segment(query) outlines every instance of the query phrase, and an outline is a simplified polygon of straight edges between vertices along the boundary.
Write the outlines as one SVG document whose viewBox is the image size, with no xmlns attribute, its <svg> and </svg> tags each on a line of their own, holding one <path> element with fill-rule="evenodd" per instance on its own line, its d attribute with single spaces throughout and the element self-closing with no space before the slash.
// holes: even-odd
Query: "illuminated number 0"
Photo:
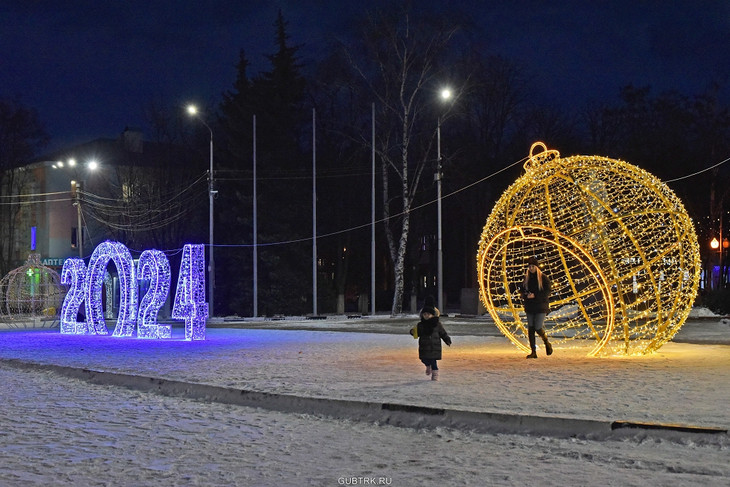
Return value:
<svg viewBox="0 0 730 487">
<path fill-rule="evenodd" d="M 136 326 L 137 312 L 137 296 L 138 286 L 135 277 L 134 263 L 131 254 L 125 245 L 118 242 L 105 241 L 98 245 L 91 256 L 87 272 L 85 300 L 87 321 L 90 333 L 102 335 L 109 334 L 104 319 L 101 298 L 101 290 L 106 269 L 110 261 L 114 262 L 119 276 L 120 284 L 120 301 L 119 312 L 113 336 L 118 337 L 128 337 L 133 335 Z"/>
</svg>

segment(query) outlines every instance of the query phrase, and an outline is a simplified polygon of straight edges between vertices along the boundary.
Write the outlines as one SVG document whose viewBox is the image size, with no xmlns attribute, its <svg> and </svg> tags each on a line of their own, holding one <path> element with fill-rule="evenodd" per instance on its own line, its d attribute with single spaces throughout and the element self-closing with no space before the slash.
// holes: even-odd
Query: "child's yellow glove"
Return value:
<svg viewBox="0 0 730 487">
<path fill-rule="evenodd" d="M 410 334 L 412 335 L 414 339 L 417 339 L 418 337 L 417 326 L 414 326 L 414 327 L 410 329 Z"/>
</svg>

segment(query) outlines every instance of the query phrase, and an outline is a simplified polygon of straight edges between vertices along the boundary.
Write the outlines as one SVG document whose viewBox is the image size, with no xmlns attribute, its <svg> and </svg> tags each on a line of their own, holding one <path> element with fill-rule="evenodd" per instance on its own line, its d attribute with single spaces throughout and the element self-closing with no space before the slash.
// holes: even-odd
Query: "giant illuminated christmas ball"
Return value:
<svg viewBox="0 0 730 487">
<path fill-rule="evenodd" d="M 480 239 L 477 260 L 481 300 L 503 334 L 522 350 L 528 351 L 527 330 L 520 287 L 525 275 L 527 258 L 535 255 L 551 281 L 550 311 L 544 328 L 554 344 L 588 346 L 588 355 L 645 354 L 656 350 L 676 334 L 688 316 L 698 289 L 701 266 L 698 244 L 692 221 L 677 196 L 661 181 L 649 173 L 629 163 L 598 156 L 576 156 L 561 158 L 559 153 L 538 141 L 531 148 L 525 171 L 501 196 L 487 220 Z"/>
<path fill-rule="evenodd" d="M 31 253 L 24 265 L 11 271 L 0 280 L 0 322 L 21 322 L 21 326 L 27 326 L 26 322 L 31 319 L 34 326 L 38 326 L 35 318 L 41 317 L 52 318 L 60 307 L 64 296 L 60 277 L 57 272 L 41 263 L 40 254 Z M 50 319 L 44 324 L 50 327 L 55 323 Z"/>
</svg>

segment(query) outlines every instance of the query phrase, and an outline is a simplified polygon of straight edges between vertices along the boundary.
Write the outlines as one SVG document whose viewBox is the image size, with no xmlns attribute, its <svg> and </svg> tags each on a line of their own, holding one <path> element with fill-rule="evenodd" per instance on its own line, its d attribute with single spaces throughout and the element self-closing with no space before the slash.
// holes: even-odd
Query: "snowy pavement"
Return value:
<svg viewBox="0 0 730 487">
<path fill-rule="evenodd" d="M 403 428 L 329 413 L 326 401 L 391 404 L 495 414 L 610 422 L 621 420 L 727 429 L 730 425 L 730 326 L 719 320 L 688 322 L 675 339 L 652 356 L 605 359 L 587 358 L 581 349 L 559 349 L 551 356 L 528 362 L 507 340 L 495 333 L 460 334 L 471 326 L 447 319 L 445 324 L 454 337 L 454 346 L 444 349 L 441 382 L 428 381 L 417 358 L 416 342 L 389 319 L 370 333 L 331 331 L 325 328 L 357 327 L 351 322 L 317 324 L 321 329 L 209 328 L 206 341 L 190 343 L 177 339 L 158 341 L 82 336 L 62 336 L 56 331 L 0 331 L 0 377 L 3 405 L 0 415 L 0 485 L 379 485 L 523 485 L 529 482 L 554 485 L 628 485 L 730 485 L 728 434 L 666 433 L 641 429 L 621 431 L 607 435 L 557 434 L 514 434 L 441 427 L 425 421 L 420 428 Z M 267 394 L 292 403 L 291 413 L 221 403 L 215 400 L 156 394 L 119 386 L 95 384 L 54 372 L 56 366 L 95 370 Z M 317 398 L 325 405 L 320 414 L 297 412 L 296 398 Z"/>
</svg>

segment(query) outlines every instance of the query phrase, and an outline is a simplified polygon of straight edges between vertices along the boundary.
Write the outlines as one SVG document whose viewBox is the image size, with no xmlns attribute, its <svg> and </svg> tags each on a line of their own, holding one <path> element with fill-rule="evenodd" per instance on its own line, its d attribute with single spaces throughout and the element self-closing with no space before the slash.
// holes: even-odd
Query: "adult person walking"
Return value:
<svg viewBox="0 0 730 487">
<path fill-rule="evenodd" d="M 526 359 L 537 358 L 535 339 L 536 332 L 541 337 L 544 343 L 547 356 L 551 355 L 553 350 L 551 345 L 544 330 L 544 321 L 546 316 L 549 312 L 549 299 L 551 288 L 551 283 L 549 277 L 540 270 L 539 261 L 534 257 L 530 257 L 527 262 L 528 265 L 523 282 L 524 309 L 526 314 L 528 327 L 528 335 L 531 352 Z"/>
</svg>

